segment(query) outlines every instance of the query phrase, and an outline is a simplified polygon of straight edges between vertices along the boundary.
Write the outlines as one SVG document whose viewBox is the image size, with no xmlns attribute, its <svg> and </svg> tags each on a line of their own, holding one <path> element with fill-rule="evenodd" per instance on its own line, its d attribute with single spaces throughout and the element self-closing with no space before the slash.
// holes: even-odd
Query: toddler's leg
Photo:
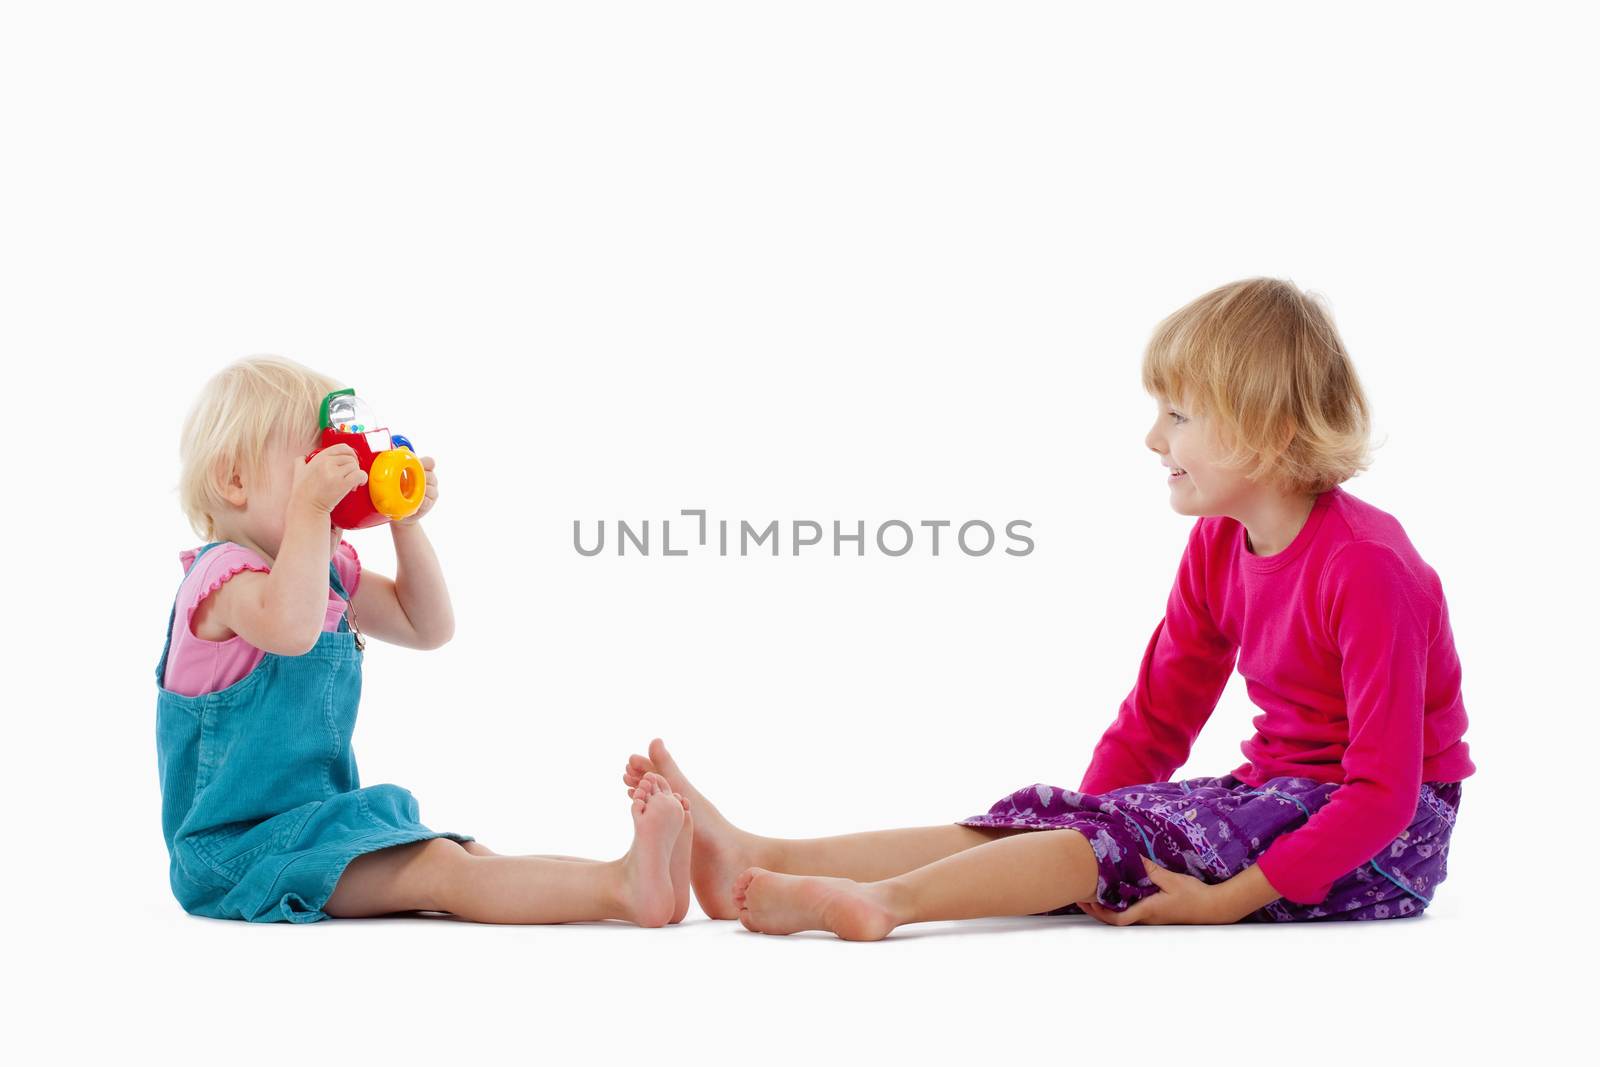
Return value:
<svg viewBox="0 0 1600 1067">
<path fill-rule="evenodd" d="M 474 853 L 445 837 L 365 854 L 348 864 L 324 910 L 339 917 L 380 915 L 413 910 L 445 911 L 473 921 L 497 923 L 552 923 L 619 918 L 643 926 L 663 926 L 672 919 L 675 907 L 670 865 L 673 849 L 684 823 L 683 809 L 671 792 L 663 789 L 634 801 L 632 812 L 636 837 L 626 856 L 612 862 Z"/>
<path fill-rule="evenodd" d="M 623 778 L 631 790 L 649 773 L 660 773 L 674 790 L 692 801 L 696 819 L 691 865 L 693 892 L 706 914 L 715 919 L 739 918 L 739 909 L 733 899 L 733 882 L 751 865 L 778 872 L 840 877 L 869 882 L 904 873 L 945 857 L 1021 831 L 965 827 L 953 823 L 807 839 L 780 839 L 751 834 L 734 826 L 690 784 L 659 738 L 650 743 L 648 756 L 631 756 Z"/>
<path fill-rule="evenodd" d="M 743 924 L 753 931 L 782 934 L 811 929 L 829 930 L 849 940 L 877 940 L 906 923 L 999 916 L 1038 914 L 1093 897 L 1099 878 L 1095 854 L 1087 839 L 1073 829 L 1022 833 L 956 854 L 897 877 L 865 884 L 845 879 L 787 875 L 757 868 L 744 872 L 735 883 L 734 894 Z"/>
</svg>

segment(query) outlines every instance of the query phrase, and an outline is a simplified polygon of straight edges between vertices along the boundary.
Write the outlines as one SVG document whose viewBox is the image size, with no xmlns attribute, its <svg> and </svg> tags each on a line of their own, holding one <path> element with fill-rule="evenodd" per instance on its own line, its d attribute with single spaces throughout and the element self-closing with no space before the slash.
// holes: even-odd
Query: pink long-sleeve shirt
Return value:
<svg viewBox="0 0 1600 1067">
<path fill-rule="evenodd" d="M 1100 792 L 1121 786 L 1166 780 L 1186 761 L 1195 737 L 1212 714 L 1236 662 L 1258 713 L 1253 736 L 1240 744 L 1248 761 L 1231 773 L 1254 788 L 1276 776 L 1298 776 L 1342 784 L 1304 825 L 1274 840 L 1257 860 L 1262 873 L 1280 895 L 1300 905 L 1321 903 L 1336 879 L 1373 858 L 1413 820 L 1422 781 L 1460 781 L 1476 771 L 1463 736 L 1467 726 L 1458 661 L 1441 584 L 1393 517 L 1337 487 L 1319 495 L 1305 524 L 1288 548 L 1264 558 L 1248 550 L 1244 525 L 1229 517 L 1200 517 L 1191 530 L 1164 613 L 1145 651 L 1136 684 L 1096 747 L 1079 791 Z"/>
</svg>

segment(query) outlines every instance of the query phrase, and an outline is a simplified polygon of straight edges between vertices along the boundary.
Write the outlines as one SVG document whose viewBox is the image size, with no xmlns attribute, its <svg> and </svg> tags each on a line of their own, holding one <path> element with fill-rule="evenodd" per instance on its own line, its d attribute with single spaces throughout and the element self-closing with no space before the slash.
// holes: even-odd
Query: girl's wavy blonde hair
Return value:
<svg viewBox="0 0 1600 1067">
<path fill-rule="evenodd" d="M 327 394 L 342 388 L 340 382 L 280 356 L 254 356 L 236 361 L 212 377 L 201 391 L 185 421 L 180 440 L 181 473 L 178 488 L 181 506 L 192 528 L 207 541 L 217 539 L 216 518 L 230 507 L 221 493 L 235 467 L 253 477 L 261 472 L 265 453 L 274 440 L 291 443 L 314 442 L 320 423 L 321 402 Z"/>
<path fill-rule="evenodd" d="M 1357 475 L 1371 465 L 1369 405 L 1352 362 L 1324 304 L 1288 281 L 1260 276 L 1219 286 L 1173 313 L 1158 325 L 1144 353 L 1141 382 L 1150 395 L 1188 405 L 1208 418 L 1224 454 L 1220 465 L 1243 473 L 1246 479 L 1290 493 L 1320 493 Z"/>
</svg>

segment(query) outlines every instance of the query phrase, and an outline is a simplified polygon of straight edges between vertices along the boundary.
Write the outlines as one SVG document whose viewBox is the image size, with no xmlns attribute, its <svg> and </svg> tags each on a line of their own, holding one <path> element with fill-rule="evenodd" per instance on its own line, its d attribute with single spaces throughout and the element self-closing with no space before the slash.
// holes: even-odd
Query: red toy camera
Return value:
<svg viewBox="0 0 1600 1067">
<path fill-rule="evenodd" d="M 368 475 L 367 483 L 350 491 L 331 512 L 332 526 L 349 531 L 409 517 L 422 505 L 426 474 L 408 439 L 375 426 L 363 402 L 354 395 L 354 388 L 329 393 L 321 405 L 321 445 L 306 457 L 307 462 L 331 445 L 348 444 L 356 453 L 361 469 Z"/>
</svg>

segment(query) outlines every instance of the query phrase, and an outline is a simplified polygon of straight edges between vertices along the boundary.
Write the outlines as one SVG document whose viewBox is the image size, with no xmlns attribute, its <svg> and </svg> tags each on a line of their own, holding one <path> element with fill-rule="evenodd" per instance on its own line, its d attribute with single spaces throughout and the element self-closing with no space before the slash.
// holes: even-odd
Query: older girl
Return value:
<svg viewBox="0 0 1600 1067">
<path fill-rule="evenodd" d="M 960 823 L 805 840 L 768 839 L 737 828 L 695 790 L 659 740 L 624 769 L 629 789 L 656 772 L 696 804 L 693 887 L 705 912 L 769 934 L 821 928 L 848 939 L 875 940 L 906 923 L 1080 910 L 1111 924 L 1385 919 L 1421 915 L 1441 882 L 1464 779 L 1471 774 L 1461 676 L 1441 584 L 1396 519 L 1339 486 L 1367 466 L 1368 407 L 1350 359 L 1325 309 L 1291 284 L 1261 277 L 1222 286 L 1174 313 L 1159 326 L 1145 352 L 1142 383 L 1157 404 L 1144 444 L 1161 460 L 1173 510 L 1195 518 L 1163 616 L 1147 644 L 1134 688 L 1100 741 L 1077 790 L 1034 783 Z M 1247 761 L 1226 775 L 1170 781 L 1214 708 L 1236 663 L 1260 712 L 1241 748 Z"/>
</svg>

